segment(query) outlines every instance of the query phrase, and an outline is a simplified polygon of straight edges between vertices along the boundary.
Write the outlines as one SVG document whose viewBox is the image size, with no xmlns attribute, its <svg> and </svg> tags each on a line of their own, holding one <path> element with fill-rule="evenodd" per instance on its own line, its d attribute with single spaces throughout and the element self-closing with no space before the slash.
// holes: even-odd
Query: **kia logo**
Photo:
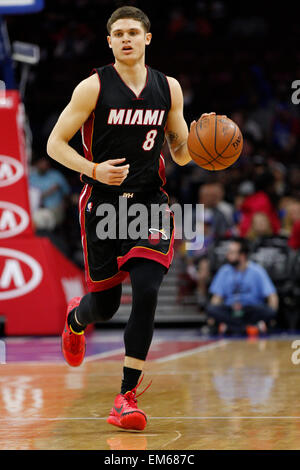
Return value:
<svg viewBox="0 0 300 470">
<path fill-rule="evenodd" d="M 22 296 L 34 290 L 41 283 L 43 272 L 41 266 L 37 261 L 27 254 L 13 249 L 5 248 L 0 248 L 0 300 L 5 300 Z"/>
<path fill-rule="evenodd" d="M 24 174 L 24 169 L 22 165 L 19 161 L 14 158 L 2 155 L 0 155 L 0 187 L 3 187 L 11 185 L 17 182 Z"/>
<path fill-rule="evenodd" d="M 18 235 L 26 229 L 29 223 L 29 217 L 26 211 L 21 207 L 9 202 L 4 201 L 0 201 L 0 238 L 7 238 Z"/>
</svg>

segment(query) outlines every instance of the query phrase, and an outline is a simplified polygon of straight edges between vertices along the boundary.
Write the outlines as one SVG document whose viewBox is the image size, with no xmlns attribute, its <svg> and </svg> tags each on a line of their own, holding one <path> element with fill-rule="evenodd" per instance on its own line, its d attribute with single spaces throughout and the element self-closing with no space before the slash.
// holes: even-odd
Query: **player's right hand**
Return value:
<svg viewBox="0 0 300 470">
<path fill-rule="evenodd" d="M 115 167 L 115 165 L 122 163 L 127 159 L 122 158 L 120 159 L 116 159 L 108 160 L 102 163 L 98 164 L 96 170 L 95 175 L 97 180 L 105 184 L 112 185 L 117 185 L 117 186 L 121 185 L 126 178 L 129 172 L 129 164 L 124 165 Z"/>
</svg>

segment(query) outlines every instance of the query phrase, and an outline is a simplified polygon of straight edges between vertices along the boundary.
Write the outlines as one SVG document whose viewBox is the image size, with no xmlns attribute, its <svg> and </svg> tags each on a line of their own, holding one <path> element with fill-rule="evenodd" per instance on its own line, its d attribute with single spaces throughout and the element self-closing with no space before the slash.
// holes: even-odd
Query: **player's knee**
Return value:
<svg viewBox="0 0 300 470">
<path fill-rule="evenodd" d="M 117 308 L 115 309 L 110 309 L 103 311 L 103 310 L 95 312 L 95 321 L 102 322 L 108 321 L 109 320 L 113 317 L 117 310 Z"/>
<path fill-rule="evenodd" d="M 106 291 L 95 293 L 92 297 L 92 311 L 95 322 L 100 321 L 106 321 L 110 320 L 117 311 L 120 305 L 121 294 L 121 290 L 119 288 L 110 292 Z"/>
<path fill-rule="evenodd" d="M 107 321 L 111 319 L 117 311 L 119 309 L 120 303 L 120 299 L 117 298 L 117 299 L 112 300 L 111 303 L 104 308 L 103 309 L 103 305 L 101 309 L 99 309 L 100 319 L 102 321 Z"/>
</svg>

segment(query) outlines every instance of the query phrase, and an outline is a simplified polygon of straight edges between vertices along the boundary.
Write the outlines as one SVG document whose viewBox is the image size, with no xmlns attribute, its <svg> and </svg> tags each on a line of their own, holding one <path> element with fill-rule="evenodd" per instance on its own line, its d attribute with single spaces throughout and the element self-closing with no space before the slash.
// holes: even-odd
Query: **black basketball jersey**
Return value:
<svg viewBox="0 0 300 470">
<path fill-rule="evenodd" d="M 157 190 L 165 184 L 164 161 L 161 151 L 164 140 L 164 131 L 169 110 L 171 106 L 171 99 L 169 86 L 166 76 L 162 73 L 147 66 L 147 77 L 145 86 L 138 96 L 124 82 L 114 66 L 111 64 L 92 70 L 97 73 L 100 81 L 100 89 L 96 107 L 82 127 L 82 140 L 86 158 L 96 163 L 100 163 L 110 159 L 126 158 L 125 164 L 130 163 L 129 173 L 122 185 L 118 186 L 104 184 L 86 176 L 82 176 L 83 181 L 98 188 L 118 192 L 137 192 Z"/>
</svg>

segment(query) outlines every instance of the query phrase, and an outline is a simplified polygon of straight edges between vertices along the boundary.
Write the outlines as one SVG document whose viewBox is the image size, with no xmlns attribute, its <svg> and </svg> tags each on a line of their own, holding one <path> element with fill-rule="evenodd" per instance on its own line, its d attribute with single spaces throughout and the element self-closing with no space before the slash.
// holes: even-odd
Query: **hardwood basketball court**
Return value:
<svg viewBox="0 0 300 470">
<path fill-rule="evenodd" d="M 0 365 L 0 449 L 69 449 L 140 450 L 267 449 L 300 449 L 300 406 L 299 402 L 300 376 L 300 365 L 292 364 L 291 357 L 294 351 L 291 346 L 294 338 L 287 336 L 257 340 L 204 338 L 198 335 L 196 330 L 178 331 L 156 331 L 146 367 L 144 379 L 138 393 L 153 379 L 151 387 L 139 398 L 139 406 L 148 414 L 148 424 L 144 432 L 131 432 L 120 430 L 105 422 L 120 385 L 123 353 L 122 332 L 97 332 L 88 337 L 87 358 L 80 368 L 71 368 L 63 362 L 60 352 L 60 338 L 10 338 L 5 340 L 7 363 Z"/>
</svg>

